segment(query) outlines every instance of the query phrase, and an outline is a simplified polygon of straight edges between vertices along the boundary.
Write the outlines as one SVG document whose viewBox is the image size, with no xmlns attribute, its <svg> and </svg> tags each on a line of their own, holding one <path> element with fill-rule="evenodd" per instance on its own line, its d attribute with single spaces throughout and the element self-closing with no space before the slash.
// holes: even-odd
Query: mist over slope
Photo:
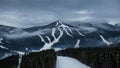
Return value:
<svg viewBox="0 0 120 68">
<path fill-rule="evenodd" d="M 20 28 L 8 26 L 1 25 L 0 30 L 0 45 L 1 53 L 0 51 L 1 56 L 5 55 L 6 53 L 10 53 L 11 50 L 22 51 L 24 52 L 29 51 L 40 50 L 41 48 L 44 49 L 50 49 L 52 48 L 57 49 L 74 48 L 74 47 L 77 43 L 77 46 L 82 47 L 116 47 L 120 47 L 116 45 L 116 46 L 113 44 L 119 44 L 120 42 L 120 28 L 117 26 L 120 24 L 116 25 L 112 25 L 108 23 L 97 23 L 99 24 L 94 23 L 90 23 L 74 22 L 70 24 L 66 24 L 66 23 L 59 20 L 57 21 L 56 21 L 44 26 L 37 26 L 26 28 Z"/>
</svg>

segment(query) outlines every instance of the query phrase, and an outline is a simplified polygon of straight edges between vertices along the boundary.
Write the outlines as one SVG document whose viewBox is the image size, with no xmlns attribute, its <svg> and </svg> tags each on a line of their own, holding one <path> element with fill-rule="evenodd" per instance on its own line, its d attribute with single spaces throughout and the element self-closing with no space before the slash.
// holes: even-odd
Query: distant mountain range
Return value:
<svg viewBox="0 0 120 68">
<path fill-rule="evenodd" d="M 1 57 L 7 53 L 8 53 L 12 50 L 19 51 L 26 51 L 24 52 L 31 51 L 45 49 L 55 48 L 56 49 L 73 48 L 76 46 L 79 47 L 113 47 L 119 47 L 117 46 L 112 46 L 115 44 L 119 44 L 120 42 L 120 29 L 119 25 L 113 25 L 106 23 L 89 23 L 75 22 L 71 24 L 67 24 L 61 21 L 56 21 L 54 22 L 44 26 L 36 26 L 28 28 L 20 28 L 8 26 L 0 25 L 0 53 Z"/>
</svg>

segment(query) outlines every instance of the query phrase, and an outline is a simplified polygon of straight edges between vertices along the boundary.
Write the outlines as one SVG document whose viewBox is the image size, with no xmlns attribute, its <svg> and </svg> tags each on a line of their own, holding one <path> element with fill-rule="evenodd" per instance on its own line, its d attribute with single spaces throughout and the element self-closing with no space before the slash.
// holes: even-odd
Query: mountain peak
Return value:
<svg viewBox="0 0 120 68">
<path fill-rule="evenodd" d="M 62 24 L 63 22 L 61 20 L 57 20 L 56 23 Z"/>
<path fill-rule="evenodd" d="M 52 28 L 61 27 L 59 28 L 68 27 L 76 27 L 69 24 L 67 24 L 60 20 L 56 20 L 58 21 L 55 21 L 47 25 L 43 26 L 36 26 L 24 29 L 24 30 L 29 31 L 31 31 L 32 29 L 32 31 L 41 29 Z"/>
<path fill-rule="evenodd" d="M 66 26 L 68 25 L 59 20 L 56 21 L 47 25 L 46 27 L 48 28 L 59 27 L 63 25 L 67 25 Z"/>
<path fill-rule="evenodd" d="M 56 28 L 57 27 L 75 27 L 69 24 L 67 24 L 60 20 L 58 20 L 54 22 Z"/>
<path fill-rule="evenodd" d="M 56 27 L 62 25 L 64 23 L 62 21 L 58 20 L 54 22 Z"/>
</svg>

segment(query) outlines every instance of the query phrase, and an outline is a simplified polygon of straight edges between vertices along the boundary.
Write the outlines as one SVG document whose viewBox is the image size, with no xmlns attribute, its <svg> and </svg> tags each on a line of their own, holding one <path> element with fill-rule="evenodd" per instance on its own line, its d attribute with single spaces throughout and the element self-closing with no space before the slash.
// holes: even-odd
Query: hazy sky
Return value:
<svg viewBox="0 0 120 68">
<path fill-rule="evenodd" d="M 67 22 L 67 23 L 73 21 L 91 22 L 101 22 L 106 21 L 112 23 L 119 23 L 120 19 L 120 0 L 0 0 L 0 24 L 15 26 L 23 27 L 27 26 L 40 25 L 46 24 L 57 20 L 61 20 Z"/>
</svg>

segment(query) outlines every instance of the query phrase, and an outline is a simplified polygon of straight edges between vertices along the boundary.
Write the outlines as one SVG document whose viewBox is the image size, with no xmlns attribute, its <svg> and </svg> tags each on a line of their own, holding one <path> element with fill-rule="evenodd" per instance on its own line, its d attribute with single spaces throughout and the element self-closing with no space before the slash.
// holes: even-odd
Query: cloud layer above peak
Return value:
<svg viewBox="0 0 120 68">
<path fill-rule="evenodd" d="M 22 27 L 26 27 L 38 25 L 42 25 L 58 20 L 62 20 L 66 22 L 75 21 L 92 22 L 98 22 L 96 21 L 102 22 L 106 21 L 111 23 L 111 21 L 115 23 L 119 23 L 120 13 L 120 7 L 119 9 L 120 4 L 120 0 L 51 0 L 32 0 L 0 0 L 0 24 L 14 26 Z"/>
</svg>

